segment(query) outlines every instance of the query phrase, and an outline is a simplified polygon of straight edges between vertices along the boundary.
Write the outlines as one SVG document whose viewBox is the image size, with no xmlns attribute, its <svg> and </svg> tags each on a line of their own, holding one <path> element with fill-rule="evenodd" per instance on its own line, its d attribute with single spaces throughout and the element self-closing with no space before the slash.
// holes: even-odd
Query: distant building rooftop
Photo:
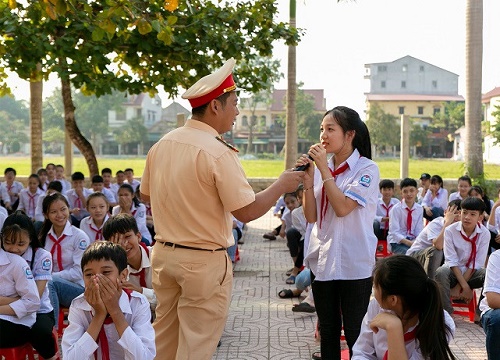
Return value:
<svg viewBox="0 0 500 360">
<path fill-rule="evenodd" d="M 486 93 L 482 96 L 482 103 L 489 103 L 491 99 L 491 98 L 500 96 L 500 87 L 495 87 L 494 89 Z"/>
</svg>

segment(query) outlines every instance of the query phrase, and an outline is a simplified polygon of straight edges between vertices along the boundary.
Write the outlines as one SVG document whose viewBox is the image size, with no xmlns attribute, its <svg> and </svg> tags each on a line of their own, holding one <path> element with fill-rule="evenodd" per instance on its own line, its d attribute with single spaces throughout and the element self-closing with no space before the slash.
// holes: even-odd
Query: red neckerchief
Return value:
<svg viewBox="0 0 500 360">
<path fill-rule="evenodd" d="M 389 217 L 389 212 L 391 208 L 392 208 L 394 204 L 389 204 L 389 206 L 386 206 L 385 203 L 382 203 L 382 207 L 386 210 L 386 217 Z M 387 234 L 389 223 L 387 220 L 385 223 L 384 221 L 384 235 L 386 238 Z"/>
<path fill-rule="evenodd" d="M 101 344 L 100 345 L 101 350 L 102 360 L 110 360 L 109 350 L 109 346 L 106 334 L 104 329 L 104 325 L 110 324 L 114 322 L 113 321 L 109 314 L 106 317 L 98 335 L 97 342 Z M 128 296 L 130 302 L 131 296 L 131 294 L 132 290 L 127 289 L 123 289 L 123 291 L 125 291 Z M 94 351 L 94 358 L 97 360 L 97 349 L 95 353 Z"/>
<path fill-rule="evenodd" d="M 418 327 L 417 325 L 413 330 L 404 334 L 404 342 L 407 343 L 415 339 L 416 338 L 416 334 Z M 388 358 L 388 350 L 387 350 L 384 355 L 383 360 L 387 360 Z"/>
<path fill-rule="evenodd" d="M 56 253 L 57 260 L 59 271 L 63 271 L 62 260 L 62 251 L 61 242 L 66 238 L 66 234 L 64 234 L 60 237 L 56 239 L 50 232 L 48 235 L 50 239 L 54 242 L 50 251 L 52 255 L 53 257 L 55 251 Z"/>
<path fill-rule="evenodd" d="M 135 215 L 137 211 L 137 209 L 135 209 L 135 210 L 131 212 L 131 215 L 135 217 Z"/>
<path fill-rule="evenodd" d="M 146 215 L 152 216 L 151 206 L 150 205 L 146 205 Z"/>
<path fill-rule="evenodd" d="M 90 223 L 89 225 L 90 229 L 95 232 L 95 241 L 102 240 L 103 240 L 102 232 L 102 228 L 98 229 L 94 228 Z"/>
<path fill-rule="evenodd" d="M 29 197 L 28 212 L 29 215 L 34 214 L 34 213 L 36 206 L 35 202 L 35 198 L 37 195 L 37 193 L 36 192 L 33 196 L 29 191 L 27 193 Z"/>
<path fill-rule="evenodd" d="M 139 272 L 133 273 L 131 271 L 130 275 L 137 276 L 139 276 L 139 282 L 141 287 L 147 287 L 146 283 L 145 274 L 145 268 L 142 268 Z M 149 257 L 149 250 L 145 244 L 141 242 L 139 244 L 145 251 L 148 257 Z"/>
<path fill-rule="evenodd" d="M 406 207 L 407 215 L 407 224 L 406 222 L 407 230 L 407 234 L 410 234 L 408 235 L 413 236 L 411 228 L 412 226 L 412 213 L 414 210 L 409 209 L 411 208 Z"/>
<path fill-rule="evenodd" d="M 81 209 L 82 207 L 82 203 L 78 195 L 77 196 L 77 197 L 75 201 L 75 208 L 77 208 Z"/>
<path fill-rule="evenodd" d="M 469 268 L 469 266 L 472 262 L 472 268 L 474 271 L 475 266 L 475 262 L 477 253 L 477 248 L 476 243 L 479 233 L 476 233 L 476 234 L 472 239 L 463 234 L 461 230 L 460 233 L 462 237 L 465 241 L 470 242 L 472 247 L 470 256 L 466 264 L 466 267 Z"/>
<path fill-rule="evenodd" d="M 322 194 L 320 212 L 320 222 L 319 226 L 321 229 L 323 219 L 326 215 L 328 208 L 329 201 L 323 184 L 322 187 Z M 337 176 L 341 174 L 346 171 L 349 167 L 348 163 L 346 161 L 344 164 L 333 171 L 329 169 L 331 174 L 334 179 L 335 182 L 337 177 Z"/>
</svg>

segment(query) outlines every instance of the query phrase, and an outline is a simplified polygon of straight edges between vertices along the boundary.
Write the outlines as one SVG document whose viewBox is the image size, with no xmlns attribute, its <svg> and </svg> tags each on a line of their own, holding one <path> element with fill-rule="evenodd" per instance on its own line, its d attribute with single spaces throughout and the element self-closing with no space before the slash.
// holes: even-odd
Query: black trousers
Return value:
<svg viewBox="0 0 500 360">
<path fill-rule="evenodd" d="M 52 336 L 52 330 L 55 324 L 54 312 L 52 311 L 48 313 L 37 313 L 37 319 L 35 323 L 31 329 L 30 334 L 29 341 L 32 345 L 43 358 L 50 358 L 54 356 L 56 352 L 55 342 Z"/>
<path fill-rule="evenodd" d="M 305 241 L 301 240 L 302 236 L 298 230 L 294 228 L 291 228 L 286 231 L 287 245 L 290 251 L 291 258 L 296 257 L 296 260 L 294 266 L 298 268 L 301 268 L 303 264 L 304 255 L 304 242 Z"/>
<path fill-rule="evenodd" d="M 357 280 L 341 280 L 319 281 L 315 281 L 315 276 L 311 271 L 311 278 L 316 310 L 320 326 L 321 346 L 321 352 L 322 360 L 340 360 L 340 337 L 343 324 L 346 341 L 349 348 L 350 355 L 352 358 L 352 348 L 359 335 L 363 317 L 367 310 L 372 290 L 372 278 L 361 279 Z"/>
<path fill-rule="evenodd" d="M 30 328 L 27 326 L 16 324 L 6 320 L 0 319 L 0 348 L 6 348 L 17 347 L 22 345 L 26 343 L 30 333 Z"/>
</svg>

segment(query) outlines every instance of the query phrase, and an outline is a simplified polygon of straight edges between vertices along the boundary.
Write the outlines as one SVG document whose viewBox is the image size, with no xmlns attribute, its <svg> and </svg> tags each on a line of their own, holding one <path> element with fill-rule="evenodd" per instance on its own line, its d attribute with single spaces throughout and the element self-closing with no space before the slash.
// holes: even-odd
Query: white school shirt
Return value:
<svg viewBox="0 0 500 360">
<path fill-rule="evenodd" d="M 454 192 L 450 194 L 448 201 L 449 202 L 456 200 L 463 200 L 463 199 L 460 194 L 460 192 L 456 191 L 458 192 Z"/>
<path fill-rule="evenodd" d="M 423 229 L 423 206 L 415 202 L 410 210 L 412 210 L 412 222 L 411 229 L 407 229 L 407 211 L 408 207 L 405 201 L 403 199 L 391 209 L 390 216 L 389 229 L 387 239 L 388 243 L 400 243 L 404 239 L 414 240 L 420 233 Z"/>
<path fill-rule="evenodd" d="M 33 249 L 30 245 L 25 253 L 21 255 L 26 261 L 31 268 L 35 282 L 38 281 L 48 281 L 52 280 L 52 258 L 50 252 L 42 248 L 37 248 L 33 261 L 33 265 L 30 264 L 33 256 Z M 40 299 L 40 307 L 37 313 L 48 313 L 52 311 L 53 307 L 50 301 L 49 296 L 49 290 L 46 285 L 45 288 Z"/>
<path fill-rule="evenodd" d="M 121 185 L 116 183 L 111 183 L 110 186 L 109 190 L 112 191 L 116 199 L 116 202 L 118 202 L 118 192 Z"/>
<path fill-rule="evenodd" d="M 407 250 L 406 255 L 409 255 L 415 252 L 429 248 L 433 246 L 433 240 L 437 238 L 444 226 L 444 217 L 438 217 L 427 224 L 417 237 L 413 242 L 412 246 Z"/>
<path fill-rule="evenodd" d="M 21 298 L 9 304 L 15 313 L 15 316 L 11 315 L 0 314 L 0 319 L 13 323 L 23 325 L 30 327 L 36 322 L 36 313 L 40 306 L 40 300 L 38 290 L 29 266 L 21 256 L 7 252 L 0 247 L 0 296 L 7 297 L 19 297 Z"/>
<path fill-rule="evenodd" d="M 102 230 L 104 225 L 109 218 L 109 214 L 106 214 L 103 223 L 100 227 L 96 226 L 94 220 L 89 216 L 88 216 L 82 219 L 80 223 L 80 230 L 81 230 L 86 233 L 88 237 L 90 242 L 89 245 L 96 241 L 104 239 L 102 234 Z"/>
<path fill-rule="evenodd" d="M 117 199 L 113 191 L 107 188 L 103 187 L 102 190 L 102 192 L 105 196 L 108 201 L 108 202 L 112 204 L 117 203 Z"/>
<path fill-rule="evenodd" d="M 487 222 L 487 227 L 488 229 L 496 234 L 498 234 L 500 227 L 500 207 L 497 207 L 494 214 L 495 224 L 494 226 L 489 224 L 489 222 Z M 491 214 L 490 216 L 492 216 Z"/>
<path fill-rule="evenodd" d="M 23 210 L 31 219 L 35 219 L 35 214 L 36 206 L 39 196 L 44 194 L 42 190 L 38 186 L 35 194 L 31 193 L 28 188 L 21 190 L 19 197 L 19 203 L 18 210 Z"/>
<path fill-rule="evenodd" d="M 483 287 L 483 293 L 485 294 L 489 292 L 492 292 L 500 294 L 500 251 L 494 251 L 490 256 L 487 263 L 485 279 Z M 481 312 L 481 317 L 487 311 L 491 309 L 488 304 L 486 296 L 480 301 L 479 308 Z"/>
<path fill-rule="evenodd" d="M 56 179 L 53 181 L 59 181 L 61 183 L 62 187 L 61 193 L 64 194 L 72 188 L 71 183 L 68 181 L 64 179 Z"/>
<path fill-rule="evenodd" d="M 435 208 L 440 208 L 444 210 L 447 208 L 448 202 L 448 192 L 445 188 L 440 188 L 437 193 L 437 196 L 432 199 L 432 191 L 428 190 L 423 199 L 421 204 L 422 206 L 426 206 L 432 208 L 437 207 Z"/>
<path fill-rule="evenodd" d="M 370 322 L 380 313 L 385 312 L 392 313 L 394 312 L 381 308 L 376 299 L 372 299 L 369 304 L 367 311 L 362 321 L 360 333 L 353 347 L 353 355 L 352 360 L 382 360 L 388 348 L 387 340 L 387 332 L 383 329 L 379 329 L 376 334 L 370 327 Z M 416 339 L 405 343 L 406 352 L 409 360 L 426 360 L 421 353 L 418 341 Z M 447 341 L 450 342 L 454 335 L 456 326 L 450 315 L 444 310 L 444 324 L 450 329 L 450 333 L 447 333 Z M 408 328 L 408 332 L 413 330 L 416 327 Z"/>
<path fill-rule="evenodd" d="M 461 234 L 465 234 L 462 229 L 462 222 L 460 221 L 450 225 L 445 229 L 444 238 L 444 250 L 445 264 L 451 267 L 458 267 L 461 271 L 463 275 L 467 269 L 466 265 L 472 250 L 472 246 L 470 242 L 466 241 L 462 238 Z M 489 231 L 483 225 L 476 225 L 475 229 L 470 237 L 472 240 L 478 232 L 479 235 L 476 241 L 476 258 L 473 266 L 476 270 L 484 268 L 491 236 Z"/>
<path fill-rule="evenodd" d="M 78 215 L 73 214 L 73 216 L 79 220 L 83 219 L 85 217 L 90 215 L 85 206 L 83 203 L 79 204 L 79 197 L 76 193 L 75 189 L 71 189 L 66 192 L 66 195 L 70 206 L 70 210 L 77 208 L 81 209 L 80 210 Z M 85 198 L 86 199 L 87 199 L 89 195 L 93 193 L 93 190 L 87 188 L 83 188 L 83 194 Z"/>
<path fill-rule="evenodd" d="M 292 227 L 292 219 L 291 212 L 286 206 L 285 209 L 281 217 L 281 219 L 285 224 L 285 230 L 286 230 Z"/>
<path fill-rule="evenodd" d="M 286 209 L 286 205 L 284 199 L 284 198 L 282 195 L 277 201 L 274 207 L 273 214 L 273 215 L 277 215 L 281 210 L 281 208 L 285 207 Z"/>
<path fill-rule="evenodd" d="M 155 336 L 151 321 L 151 313 L 148 301 L 143 295 L 134 291 L 130 295 L 130 299 L 123 290 L 119 301 L 119 305 L 129 325 L 120 337 L 113 323 L 103 325 L 108 342 L 110 359 L 131 360 L 147 360 L 152 359 L 156 356 Z M 84 294 L 81 294 L 72 301 L 68 316 L 69 326 L 64 330 L 61 346 L 64 360 L 94 360 L 94 352 L 97 352 L 97 360 L 103 359 L 99 344 L 87 333 L 94 311 L 85 299 Z"/>
<path fill-rule="evenodd" d="M 379 222 L 380 224 L 380 229 L 385 229 L 385 225 L 386 225 L 383 221 L 382 223 L 382 218 L 388 216 L 387 211 L 384 207 L 386 205 L 383 199 L 379 197 L 379 201 L 378 201 L 376 213 L 375 220 Z M 388 207 L 389 212 L 395 204 L 396 205 L 400 200 L 396 198 L 391 198 Z M 388 230 L 388 225 L 387 228 Z"/>
<path fill-rule="evenodd" d="M 132 204 L 130 214 L 132 214 L 136 220 L 139 232 L 141 233 L 141 236 L 148 240 L 151 244 L 152 240 L 152 237 L 147 227 L 146 222 L 146 210 L 145 205 L 141 203 L 136 207 L 134 202 Z M 120 205 L 116 205 L 112 210 L 112 216 L 116 215 L 120 213 L 121 209 Z"/>
<path fill-rule="evenodd" d="M 18 200 L 19 196 L 18 196 L 22 189 L 24 189 L 24 185 L 21 182 L 17 181 L 13 181 L 13 183 L 9 189 L 8 185 L 5 181 L 1 183 L 1 190 L 2 198 L 4 202 L 9 202 L 13 204 Z M 8 190 L 14 193 L 12 196 L 8 194 Z"/>
<path fill-rule="evenodd" d="M 136 286 L 143 287 L 140 283 L 140 276 L 131 274 L 138 274 L 144 268 L 144 273 L 146 285 L 143 289 L 142 293 L 147 299 L 150 304 L 151 309 L 155 309 L 157 302 L 155 294 L 153 289 L 152 282 L 152 269 L 150 260 L 152 255 L 153 247 L 147 246 L 149 252 L 149 256 L 144 248 L 140 244 L 141 254 L 142 255 L 140 267 L 137 271 L 128 264 L 128 274 L 129 272 L 128 281 Z"/>
<path fill-rule="evenodd" d="M 53 268 L 53 275 L 56 275 L 64 279 L 75 283 L 84 286 L 83 275 L 81 268 L 81 260 L 83 253 L 90 243 L 87 234 L 74 226 L 68 221 L 61 235 L 61 236 L 66 235 L 61 244 L 62 251 L 61 255 L 63 270 L 61 270 L 57 258 L 57 250 L 52 254 Z M 47 236 L 44 248 L 50 252 L 54 244 L 54 242 L 50 239 L 49 234 L 51 234 L 57 239 L 52 226 Z"/>
<path fill-rule="evenodd" d="M 301 240 L 303 240 L 306 231 L 307 221 L 304 214 L 303 208 L 304 207 L 300 206 L 292 210 L 291 214 L 292 220 L 292 225 L 301 235 Z"/>
<path fill-rule="evenodd" d="M 320 219 L 322 188 L 322 179 L 318 169 L 315 169 L 314 178 L 314 194 L 316 199 L 317 215 L 317 221 L 311 232 L 307 254 L 304 263 L 315 274 L 317 281 L 363 279 L 371 277 L 374 264 L 377 239 L 373 231 L 373 222 L 375 215 L 379 191 L 378 186 L 380 176 L 378 166 L 371 160 L 361 156 L 356 148 L 346 161 L 349 165 L 349 169 L 338 175 L 335 183 L 344 195 L 357 202 L 358 206 L 349 214 L 343 217 L 336 216 L 331 205 L 329 203 L 321 228 L 319 227 Z M 333 169 L 333 157 L 328 162 L 329 168 Z"/>
<path fill-rule="evenodd" d="M 3 223 L 4 225 L 5 220 L 8 216 L 8 210 L 7 212 L 6 208 L 0 206 L 0 229 L 3 228 Z"/>
<path fill-rule="evenodd" d="M 141 183 L 141 182 L 135 179 L 134 178 L 130 184 L 127 179 L 126 181 L 125 179 L 124 183 L 126 183 L 130 185 L 131 185 L 134 190 L 134 192 L 136 191 L 137 187 L 139 187 Z"/>
</svg>

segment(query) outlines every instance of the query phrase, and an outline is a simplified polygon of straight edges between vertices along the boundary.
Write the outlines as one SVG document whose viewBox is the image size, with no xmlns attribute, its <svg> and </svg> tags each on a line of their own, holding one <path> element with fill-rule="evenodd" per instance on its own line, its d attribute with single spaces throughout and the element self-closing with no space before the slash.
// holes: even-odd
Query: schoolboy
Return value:
<svg viewBox="0 0 500 360">
<path fill-rule="evenodd" d="M 127 254 L 119 245 L 104 241 L 94 243 L 86 249 L 81 260 L 81 266 L 84 276 L 85 292 L 73 300 L 70 309 L 68 318 L 69 324 L 64 333 L 62 340 L 63 359 L 93 359 L 96 352 L 100 352 L 103 359 L 153 359 L 156 354 L 154 339 L 154 332 L 150 320 L 150 312 L 148 303 L 144 296 L 134 291 L 122 290 L 122 284 L 127 276 Z"/>
<path fill-rule="evenodd" d="M 373 224 L 374 232 L 378 240 L 386 240 L 389 227 L 389 215 L 390 211 L 394 205 L 396 205 L 399 201 L 398 199 L 393 197 L 395 185 L 393 181 L 388 179 L 382 179 L 379 184 L 379 189 L 382 196 L 379 200 L 377 205 L 377 209 L 375 219 Z"/>
<path fill-rule="evenodd" d="M 103 168 L 101 171 L 101 175 L 103 179 L 103 181 L 104 187 L 110 190 L 111 190 L 111 185 L 112 185 L 111 181 L 112 175 L 112 170 L 109 168 Z"/>
<path fill-rule="evenodd" d="M 423 199 L 427 192 L 430 186 L 430 183 L 431 175 L 427 173 L 422 173 L 420 178 L 419 179 L 420 183 L 420 187 L 418 189 L 417 197 L 417 201 L 420 205 L 421 204 Z"/>
<path fill-rule="evenodd" d="M 390 219 L 387 240 L 393 253 L 405 254 L 412 244 L 415 238 L 419 235 L 423 228 L 423 210 L 421 205 L 416 202 L 417 188 L 417 181 L 411 178 L 404 178 L 400 184 L 401 194 L 402 200 L 398 203 L 390 210 L 389 215 Z"/>
<path fill-rule="evenodd" d="M 126 183 L 130 184 L 134 190 L 134 193 L 140 184 L 140 181 L 134 179 L 134 172 L 132 168 L 128 168 L 124 170 L 124 172 L 126 179 Z"/>
<path fill-rule="evenodd" d="M 473 297 L 472 289 L 482 287 L 484 282 L 485 272 L 484 268 L 487 254 L 490 237 L 490 233 L 481 223 L 485 209 L 485 205 L 483 201 L 477 198 L 472 197 L 468 197 L 461 202 L 461 220 L 447 227 L 444 234 L 444 251 L 445 263 L 437 269 L 435 279 L 441 286 L 441 293 L 444 309 L 452 315 L 453 309 L 450 298 L 463 300 L 469 302 Z"/>
<path fill-rule="evenodd" d="M 4 175 L 5 181 L 1 183 L 1 192 L 2 200 L 6 209 L 11 212 L 16 210 L 19 203 L 19 194 L 24 187 L 24 185 L 20 182 L 15 180 L 17 173 L 15 169 L 11 167 L 5 168 Z"/>
<path fill-rule="evenodd" d="M 462 200 L 468 196 L 468 193 L 472 185 L 472 183 L 471 178 L 467 175 L 465 175 L 458 178 L 458 191 L 451 193 L 449 197 L 449 203 L 453 200 Z"/>
<path fill-rule="evenodd" d="M 407 250 L 406 254 L 415 258 L 421 263 L 429 278 L 434 279 L 436 270 L 442 264 L 443 258 L 444 235 L 444 231 L 446 227 L 460 220 L 460 206 L 461 200 L 453 200 L 448 205 L 443 217 L 439 217 L 430 222 L 417 237 L 410 248 Z"/>
<path fill-rule="evenodd" d="M 100 192 L 104 194 L 110 205 L 110 207 L 114 207 L 118 204 L 114 194 L 112 191 L 104 186 L 104 180 L 102 176 L 98 175 L 94 175 L 92 178 L 91 183 L 91 187 L 94 192 Z"/>
<path fill-rule="evenodd" d="M 156 298 L 152 284 L 152 270 L 150 258 L 151 258 L 152 247 L 147 246 L 141 242 L 142 236 L 138 229 L 136 220 L 131 214 L 121 213 L 112 217 L 104 224 L 103 231 L 103 235 L 104 239 L 120 245 L 126 251 L 129 277 L 127 281 L 123 282 L 122 286 L 127 289 L 134 290 L 144 295 L 150 303 L 151 309 L 154 312 L 156 305 Z"/>
<path fill-rule="evenodd" d="M 118 191 L 121 185 L 124 184 L 126 179 L 125 174 L 122 170 L 118 170 L 115 175 L 116 182 L 111 184 L 111 190 L 112 190 L 114 194 L 116 199 L 118 200 Z"/>
<path fill-rule="evenodd" d="M 72 179 L 72 188 L 66 192 L 66 196 L 68 200 L 70 207 L 71 221 L 74 226 L 79 227 L 80 221 L 85 217 L 90 215 L 86 209 L 86 199 L 93 191 L 89 189 L 85 188 L 84 183 L 85 178 L 83 173 L 79 172 L 74 172 L 71 177 Z"/>
</svg>

